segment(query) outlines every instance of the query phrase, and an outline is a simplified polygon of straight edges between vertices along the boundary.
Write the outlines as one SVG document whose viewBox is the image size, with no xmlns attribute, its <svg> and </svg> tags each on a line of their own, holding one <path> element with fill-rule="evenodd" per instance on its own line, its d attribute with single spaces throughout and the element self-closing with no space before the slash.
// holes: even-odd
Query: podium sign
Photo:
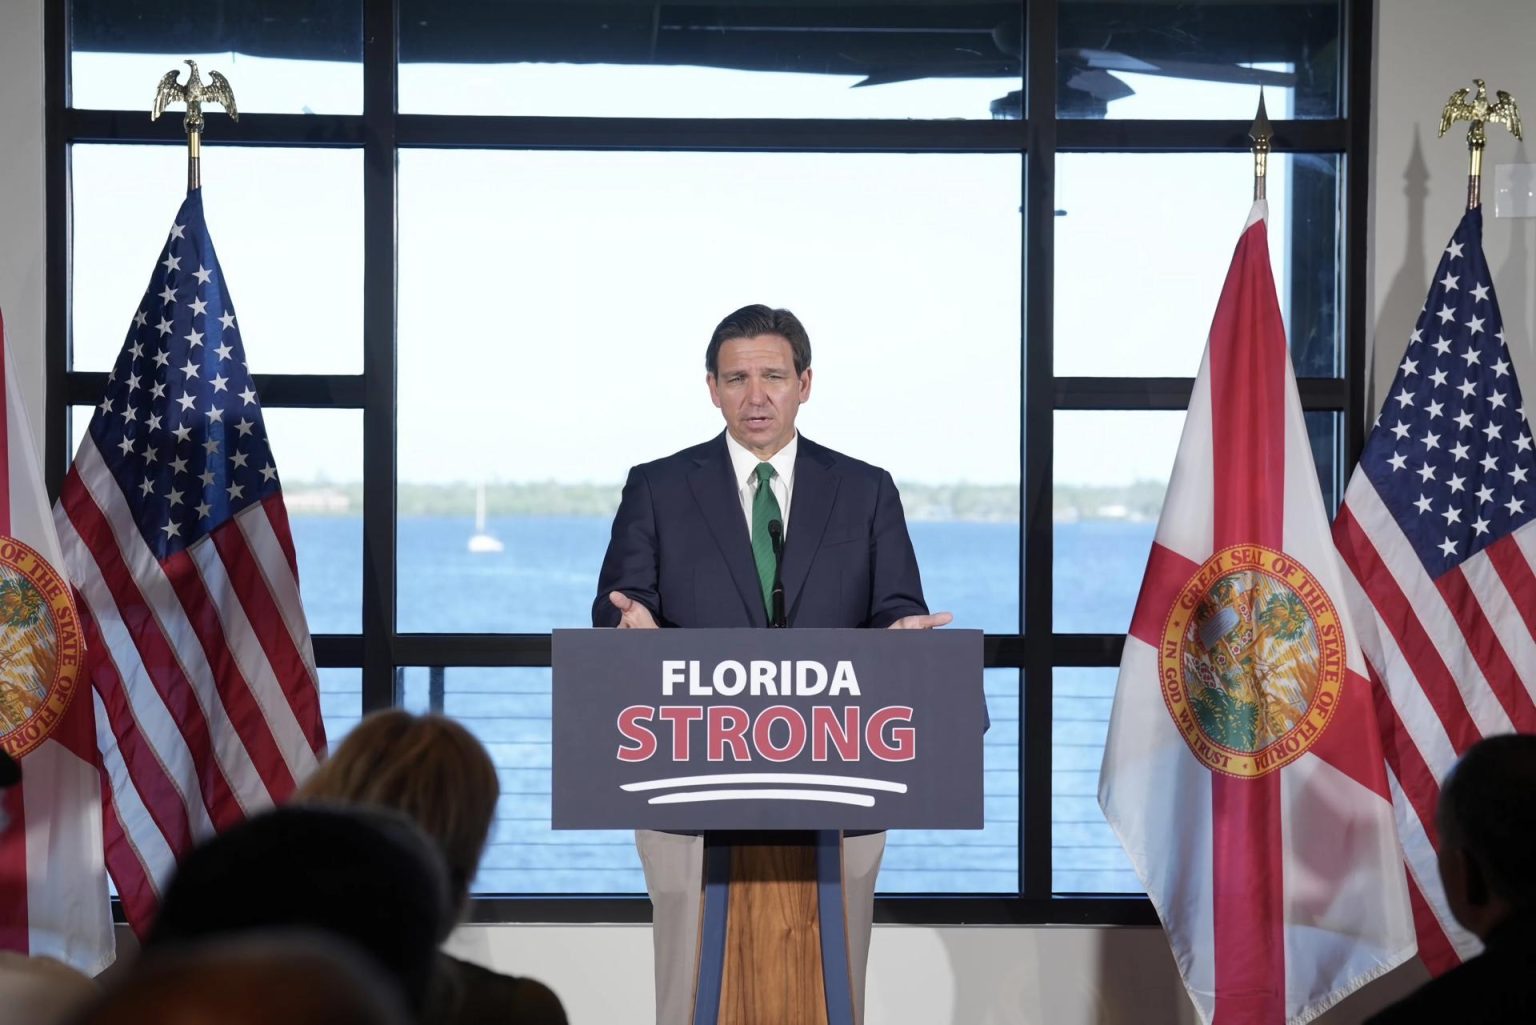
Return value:
<svg viewBox="0 0 1536 1025">
<path fill-rule="evenodd" d="M 968 630 L 901 631 L 842 629 L 608 630 L 556 630 L 553 635 L 553 826 L 557 829 L 765 830 L 931 828 L 983 827 L 982 736 L 987 725 L 982 683 L 982 633 Z"/>
</svg>

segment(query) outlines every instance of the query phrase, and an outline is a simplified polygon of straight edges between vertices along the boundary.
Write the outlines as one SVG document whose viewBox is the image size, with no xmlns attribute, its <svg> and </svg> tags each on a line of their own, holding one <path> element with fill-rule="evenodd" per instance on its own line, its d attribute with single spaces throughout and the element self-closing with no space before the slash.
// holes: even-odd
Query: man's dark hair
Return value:
<svg viewBox="0 0 1536 1025">
<path fill-rule="evenodd" d="M 811 364 L 811 348 L 807 332 L 797 317 L 787 309 L 775 309 L 759 303 L 740 308 L 727 316 L 715 329 L 706 351 L 706 370 L 711 375 L 717 374 L 719 348 L 728 341 L 768 334 L 779 335 L 788 341 L 792 349 L 796 376 L 801 375 Z"/>
<path fill-rule="evenodd" d="M 1518 910 L 1536 909 L 1536 734 L 1511 734 L 1487 738 L 1472 746 L 1451 771 L 1441 787 L 1439 822 L 1441 846 L 1466 850 L 1484 874 L 1490 890 Z"/>
<path fill-rule="evenodd" d="M 446 869 L 433 843 L 404 816 L 384 810 L 297 805 L 264 813 L 233 827 L 197 848 L 178 866 L 144 945 L 150 951 L 190 942 L 276 928 L 310 928 L 353 944 L 398 984 L 411 1007 L 421 1008 L 428 992 L 437 948 L 454 921 Z"/>
</svg>

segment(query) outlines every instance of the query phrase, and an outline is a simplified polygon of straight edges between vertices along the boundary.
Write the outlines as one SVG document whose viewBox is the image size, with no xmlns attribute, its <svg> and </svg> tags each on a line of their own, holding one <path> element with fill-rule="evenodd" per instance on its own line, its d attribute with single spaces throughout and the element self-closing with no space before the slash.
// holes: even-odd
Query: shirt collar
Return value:
<svg viewBox="0 0 1536 1025">
<path fill-rule="evenodd" d="M 758 463 L 763 461 L 744 447 L 727 430 L 726 442 L 738 488 L 749 487 L 755 474 Z M 799 441 L 798 430 L 788 443 L 768 460 L 786 487 L 791 485 Z"/>
</svg>

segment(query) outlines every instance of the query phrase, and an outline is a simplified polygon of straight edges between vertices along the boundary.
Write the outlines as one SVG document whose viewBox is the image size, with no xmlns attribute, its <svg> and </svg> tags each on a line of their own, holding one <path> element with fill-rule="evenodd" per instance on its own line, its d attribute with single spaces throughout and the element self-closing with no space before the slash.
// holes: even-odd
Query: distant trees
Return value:
<svg viewBox="0 0 1536 1025">
<path fill-rule="evenodd" d="M 539 482 L 495 482 L 484 485 L 488 516 L 610 517 L 617 506 L 622 484 Z M 924 484 L 898 483 L 907 517 L 916 521 L 1016 522 L 1020 514 L 1020 493 L 1017 485 L 967 484 Z M 1057 485 L 1053 493 L 1053 517 L 1058 520 L 1154 520 L 1160 510 L 1167 482 L 1139 481 L 1128 485 L 1110 486 Z M 476 485 L 473 481 L 436 484 L 402 483 L 397 492 L 397 509 L 401 516 L 472 518 L 474 513 Z M 284 484 L 294 515 L 361 515 L 362 483 L 289 482 Z M 323 493 L 325 502 L 311 500 Z"/>
</svg>

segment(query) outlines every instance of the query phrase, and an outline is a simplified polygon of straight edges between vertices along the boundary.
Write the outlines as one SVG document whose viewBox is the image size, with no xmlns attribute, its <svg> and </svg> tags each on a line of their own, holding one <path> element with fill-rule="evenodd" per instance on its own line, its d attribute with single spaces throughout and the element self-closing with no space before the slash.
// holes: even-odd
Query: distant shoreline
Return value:
<svg viewBox="0 0 1536 1025">
<path fill-rule="evenodd" d="M 620 484 L 568 484 L 550 482 L 488 483 L 484 486 L 487 516 L 611 517 L 620 497 Z M 938 484 L 898 484 L 907 518 L 916 522 L 1019 522 L 1020 489 L 1012 485 Z M 1055 521 L 1155 521 L 1161 507 L 1166 482 L 1140 481 L 1124 486 L 1059 486 L 1054 489 L 1052 514 Z M 291 516 L 360 516 L 364 493 L 360 482 L 284 482 L 285 501 Z M 439 484 L 401 484 L 397 496 L 399 515 L 466 518 L 474 516 L 477 487 L 470 482 Z"/>
</svg>

